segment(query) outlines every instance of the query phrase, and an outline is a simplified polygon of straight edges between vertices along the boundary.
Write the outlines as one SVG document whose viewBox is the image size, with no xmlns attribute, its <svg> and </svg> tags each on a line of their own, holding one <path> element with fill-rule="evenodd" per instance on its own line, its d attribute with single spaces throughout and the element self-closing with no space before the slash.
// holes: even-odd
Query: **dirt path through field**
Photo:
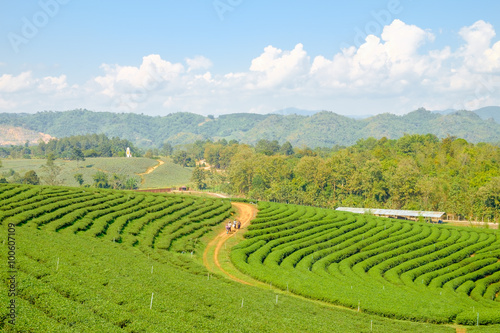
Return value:
<svg viewBox="0 0 500 333">
<path fill-rule="evenodd" d="M 158 159 L 158 164 L 154 166 L 148 168 L 145 173 L 140 173 L 137 175 L 142 176 L 152 173 L 156 168 L 157 168 L 165 163 L 163 160 Z"/>
<path fill-rule="evenodd" d="M 145 180 L 144 175 L 150 174 L 151 173 L 155 170 L 160 166 L 164 164 L 165 163 L 163 160 L 157 159 L 158 163 L 157 165 L 150 167 L 143 173 L 136 174 L 139 175 L 141 178 L 141 184 L 144 184 Z"/>
<path fill-rule="evenodd" d="M 210 264 L 213 260 L 214 265 L 225 275 L 229 278 L 240 283 L 251 285 L 250 283 L 242 280 L 232 275 L 222 268 L 219 259 L 219 254 L 222 247 L 227 240 L 235 235 L 239 232 L 243 232 L 243 231 L 250 223 L 251 219 L 255 216 L 257 212 L 257 208 L 255 206 L 245 203 L 233 202 L 232 205 L 238 212 L 237 216 L 237 220 L 241 222 L 241 228 L 229 234 L 227 234 L 225 230 L 220 233 L 216 238 L 209 242 L 204 252 L 203 257 L 203 262 L 205 267 L 209 270 L 211 270 Z M 214 249 L 213 258 L 209 258 L 209 254 L 213 248 Z"/>
</svg>

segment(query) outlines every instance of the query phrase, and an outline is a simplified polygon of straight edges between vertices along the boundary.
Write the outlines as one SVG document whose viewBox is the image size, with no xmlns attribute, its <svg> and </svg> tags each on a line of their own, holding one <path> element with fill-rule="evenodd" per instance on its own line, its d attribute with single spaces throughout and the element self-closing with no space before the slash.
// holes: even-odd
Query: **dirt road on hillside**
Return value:
<svg viewBox="0 0 500 333">
<path fill-rule="evenodd" d="M 233 202 L 232 205 L 237 211 L 237 215 L 236 219 L 241 222 L 241 227 L 239 230 L 233 231 L 228 235 L 225 230 L 220 233 L 216 238 L 209 242 L 204 252 L 203 257 L 203 261 L 204 265 L 208 270 L 212 271 L 210 264 L 213 260 L 214 265 L 224 274 L 229 278 L 240 283 L 251 285 L 251 284 L 236 277 L 225 271 L 221 266 L 219 260 L 219 253 L 226 240 L 235 235 L 236 233 L 241 232 L 249 225 L 252 218 L 254 218 L 257 212 L 257 208 L 255 206 L 245 203 Z M 209 253 L 213 248 L 214 250 L 213 258 L 209 258 Z"/>
<path fill-rule="evenodd" d="M 150 174 L 151 173 L 155 170 L 160 166 L 164 164 L 165 163 L 163 160 L 157 159 L 158 163 L 157 165 L 150 167 L 143 173 L 136 174 L 139 175 L 141 178 L 141 184 L 144 184 L 145 180 L 144 175 Z"/>
<path fill-rule="evenodd" d="M 157 168 L 165 163 L 163 160 L 158 159 L 158 164 L 152 167 L 150 167 L 145 171 L 147 172 L 142 173 L 137 174 L 140 176 L 146 175 L 151 173 Z"/>
</svg>

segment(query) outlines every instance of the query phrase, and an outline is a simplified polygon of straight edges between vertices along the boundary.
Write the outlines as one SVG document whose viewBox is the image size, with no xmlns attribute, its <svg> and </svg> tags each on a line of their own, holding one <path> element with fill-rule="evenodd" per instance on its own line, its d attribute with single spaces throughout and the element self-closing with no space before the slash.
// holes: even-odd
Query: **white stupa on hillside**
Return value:
<svg viewBox="0 0 500 333">
<path fill-rule="evenodd" d="M 126 150 L 126 156 L 127 158 L 132 157 L 131 152 L 129 147 L 127 147 Z"/>
</svg>

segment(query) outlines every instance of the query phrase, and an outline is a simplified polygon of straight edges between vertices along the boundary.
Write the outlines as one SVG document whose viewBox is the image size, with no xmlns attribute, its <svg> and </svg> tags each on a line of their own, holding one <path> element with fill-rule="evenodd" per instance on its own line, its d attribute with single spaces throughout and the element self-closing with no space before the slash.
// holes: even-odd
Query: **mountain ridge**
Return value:
<svg viewBox="0 0 500 333">
<path fill-rule="evenodd" d="M 240 113 L 222 115 L 217 117 L 200 115 L 186 112 L 174 113 L 164 116 L 152 116 L 130 113 L 97 112 L 81 109 L 65 111 L 45 111 L 32 114 L 0 113 L 0 125 L 15 127 L 60 138 L 74 135 L 99 134 L 103 133 L 110 137 L 116 137 L 129 140 L 141 147 L 159 147 L 166 142 L 176 145 L 190 144 L 198 140 L 236 140 L 244 143 L 255 144 L 259 139 L 276 140 L 281 143 L 288 141 L 295 146 L 322 147 L 331 147 L 336 145 L 347 146 L 354 144 L 357 140 L 369 137 L 395 139 L 407 134 L 433 134 L 441 138 L 448 136 L 456 136 L 473 143 L 483 142 L 500 143 L 500 123 L 490 120 L 499 107 L 491 107 L 478 113 L 474 111 L 456 111 L 444 114 L 420 108 L 404 115 L 396 115 L 389 113 L 380 114 L 362 119 L 356 119 L 328 111 L 321 111 L 309 116 L 296 114 L 289 115 Z"/>
</svg>

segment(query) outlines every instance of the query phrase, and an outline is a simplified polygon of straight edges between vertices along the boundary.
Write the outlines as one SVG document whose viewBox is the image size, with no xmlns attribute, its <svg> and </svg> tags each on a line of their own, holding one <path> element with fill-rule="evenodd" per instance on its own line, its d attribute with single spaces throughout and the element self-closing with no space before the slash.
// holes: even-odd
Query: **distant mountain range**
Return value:
<svg viewBox="0 0 500 333">
<path fill-rule="evenodd" d="M 291 108 L 287 108 L 275 111 L 269 114 L 286 115 L 294 115 L 311 116 L 317 113 L 321 112 L 321 110 L 307 110 L 290 107 Z M 343 115 L 345 116 L 354 119 L 363 119 L 368 118 L 374 116 L 371 114 L 367 114 L 363 115 Z"/>
<path fill-rule="evenodd" d="M 490 118 L 494 120 L 498 123 L 500 123 L 500 107 L 498 106 L 487 106 L 489 107 L 485 107 L 472 111 L 472 112 L 478 115 L 481 119 L 485 120 L 490 119 Z M 459 110 L 451 109 L 446 109 L 448 110 L 436 111 L 431 111 L 438 114 L 445 115 L 451 114 L 456 112 Z"/>
<path fill-rule="evenodd" d="M 494 119 L 498 123 L 500 123 L 500 106 L 488 106 L 490 107 L 485 107 L 472 111 L 483 119 L 485 120 L 490 118 Z M 298 115 L 311 116 L 322 111 L 320 110 L 307 110 L 290 107 L 272 112 L 271 114 L 288 115 Z M 449 109 L 445 110 L 430 111 L 432 112 L 443 115 L 451 114 L 460 111 L 455 109 Z M 375 116 L 371 114 L 365 114 L 363 115 L 344 115 L 347 117 L 355 119 L 364 119 L 369 118 Z"/>
<path fill-rule="evenodd" d="M 294 115 L 311 116 L 315 114 L 316 113 L 321 112 L 321 110 L 307 110 L 291 107 L 283 109 L 279 110 L 278 110 L 271 113 L 269 114 L 288 115 Z"/>
<path fill-rule="evenodd" d="M 480 109 L 473 111 L 475 113 L 483 119 L 487 120 L 491 118 L 495 120 L 496 122 L 500 124 L 500 107 L 498 106 L 490 106 L 488 107 L 480 108 Z"/>
<path fill-rule="evenodd" d="M 363 119 L 355 119 L 326 111 L 314 112 L 309 115 L 297 114 L 305 110 L 288 108 L 286 112 L 263 115 L 259 114 L 241 113 L 222 115 L 216 118 L 189 113 L 176 113 L 161 117 L 155 117 L 131 113 L 96 112 L 85 110 L 76 110 L 60 112 L 47 111 L 31 114 L 0 113 L 0 125 L 4 128 L 10 127 L 18 129 L 17 133 L 22 133 L 21 129 L 33 133 L 55 137 L 64 137 L 92 133 L 103 133 L 110 137 L 117 137 L 130 140 L 139 147 L 159 147 L 165 141 L 175 145 L 192 143 L 197 140 L 205 140 L 234 139 L 244 143 L 254 144 L 260 139 L 277 140 L 281 143 L 289 140 L 294 146 L 329 147 L 336 145 L 348 146 L 360 139 L 370 137 L 395 139 L 407 134 L 424 134 L 431 133 L 441 138 L 449 135 L 463 138 L 472 143 L 485 142 L 500 143 L 500 107 L 489 107 L 473 111 L 457 111 L 451 110 L 435 112 L 420 109 L 401 116 L 385 113 Z M 0 137 L 0 142 L 6 142 L 8 138 Z M 26 139 L 19 137 L 20 143 L 24 143 Z"/>
</svg>

